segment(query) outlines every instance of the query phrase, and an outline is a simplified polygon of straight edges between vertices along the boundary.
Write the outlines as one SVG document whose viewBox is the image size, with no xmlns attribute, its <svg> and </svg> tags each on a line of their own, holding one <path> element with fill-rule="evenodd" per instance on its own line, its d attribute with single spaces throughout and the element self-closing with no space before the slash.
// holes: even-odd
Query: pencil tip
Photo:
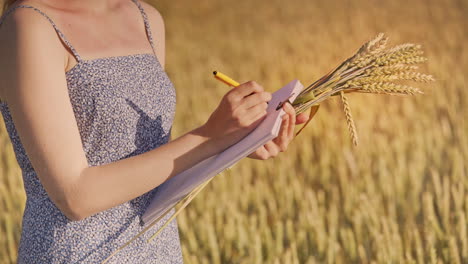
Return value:
<svg viewBox="0 0 468 264">
<path fill-rule="evenodd" d="M 217 73 L 217 71 L 213 71 L 213 74 L 216 75 Z"/>
</svg>

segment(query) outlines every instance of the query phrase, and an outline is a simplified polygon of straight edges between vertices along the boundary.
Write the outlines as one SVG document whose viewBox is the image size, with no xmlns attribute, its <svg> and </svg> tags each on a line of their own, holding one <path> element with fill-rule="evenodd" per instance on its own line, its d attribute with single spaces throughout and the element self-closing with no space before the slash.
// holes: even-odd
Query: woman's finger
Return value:
<svg viewBox="0 0 468 264">
<path fill-rule="evenodd" d="M 254 107 L 259 104 L 265 103 L 271 100 L 272 96 L 271 93 L 265 92 L 260 92 L 251 95 L 244 98 L 241 104 L 244 107 L 249 110 L 252 107 Z"/>
<path fill-rule="evenodd" d="M 272 141 L 268 141 L 264 146 L 265 148 L 268 152 L 270 157 L 274 157 L 278 155 L 280 151 L 278 145 L 276 144 Z"/>
<path fill-rule="evenodd" d="M 306 113 L 302 113 L 296 116 L 296 124 L 302 124 L 306 122 L 307 122 L 308 118 L 309 120 L 309 115 Z"/>
<path fill-rule="evenodd" d="M 263 146 L 262 146 L 256 150 L 255 153 L 259 159 L 264 160 L 268 159 L 269 157 L 270 159 L 270 154 L 268 150 Z"/>
<path fill-rule="evenodd" d="M 294 138 L 294 130 L 296 122 L 296 116 L 295 111 L 292 105 L 288 103 L 286 103 L 287 107 L 289 110 L 288 114 L 289 114 L 288 134 L 288 142 Z"/>
<path fill-rule="evenodd" d="M 246 117 L 247 123 L 252 123 L 263 117 L 267 115 L 267 110 L 266 112 L 267 107 L 267 103 L 262 103 L 247 110 L 248 117 Z"/>
<path fill-rule="evenodd" d="M 290 115 L 287 114 L 283 115 L 283 118 L 280 130 L 278 136 L 273 140 L 277 145 L 280 151 L 282 152 L 286 150 L 288 144 L 289 120 L 289 116 Z"/>
<path fill-rule="evenodd" d="M 251 94 L 252 93 L 257 93 L 262 92 L 264 91 L 263 87 L 254 81 L 249 81 L 245 83 L 244 83 L 239 86 L 232 89 L 231 89 L 230 93 L 237 97 L 245 97 Z"/>
<path fill-rule="evenodd" d="M 249 126 L 251 125 L 267 114 L 266 107 L 267 109 L 267 103 L 265 102 L 249 109 L 239 109 L 235 112 L 235 116 L 234 118 L 238 120 L 239 124 L 242 126 Z"/>
</svg>

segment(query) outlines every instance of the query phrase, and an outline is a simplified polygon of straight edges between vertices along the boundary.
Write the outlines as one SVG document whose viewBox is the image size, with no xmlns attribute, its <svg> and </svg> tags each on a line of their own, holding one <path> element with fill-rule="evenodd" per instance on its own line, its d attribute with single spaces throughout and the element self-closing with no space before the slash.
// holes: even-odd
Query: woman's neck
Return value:
<svg viewBox="0 0 468 264">
<path fill-rule="evenodd" d="M 81 13 L 94 14 L 98 15 L 100 14 L 104 14 L 116 8 L 122 4 L 125 0 L 38 0 L 39 2 L 52 8 L 70 12 L 76 12 Z"/>
</svg>

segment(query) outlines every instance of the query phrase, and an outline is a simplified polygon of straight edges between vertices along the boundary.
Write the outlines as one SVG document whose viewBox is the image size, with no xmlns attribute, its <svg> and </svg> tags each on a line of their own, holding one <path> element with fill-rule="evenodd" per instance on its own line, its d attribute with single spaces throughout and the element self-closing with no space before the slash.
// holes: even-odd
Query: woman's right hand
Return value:
<svg viewBox="0 0 468 264">
<path fill-rule="evenodd" d="M 237 142 L 244 137 L 250 132 L 266 117 L 268 102 L 272 97 L 271 93 L 264 91 L 263 87 L 254 81 L 249 81 L 238 86 L 227 92 L 223 97 L 219 105 L 211 115 L 206 123 L 201 127 L 205 136 L 217 140 L 221 140 L 227 147 Z"/>
</svg>

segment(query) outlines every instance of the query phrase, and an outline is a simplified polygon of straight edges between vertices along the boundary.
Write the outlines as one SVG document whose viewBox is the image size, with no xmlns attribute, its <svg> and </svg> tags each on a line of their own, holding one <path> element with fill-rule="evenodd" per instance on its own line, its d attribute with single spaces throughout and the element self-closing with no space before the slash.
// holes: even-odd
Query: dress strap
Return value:
<svg viewBox="0 0 468 264">
<path fill-rule="evenodd" d="M 153 39 L 149 23 L 147 15 L 143 7 L 139 1 L 140 0 L 132 0 L 138 7 L 140 11 L 143 18 L 147 35 L 153 51 L 156 56 L 156 51 L 154 45 Z"/>
<path fill-rule="evenodd" d="M 1 18 L 0 16 L 0 26 L 1 26 L 7 16 L 11 13 L 18 8 L 30 8 L 38 12 L 48 20 L 52 25 L 62 41 L 68 47 L 75 57 L 78 62 L 82 60 L 80 56 L 66 38 L 64 34 L 60 31 L 56 25 L 49 16 L 48 16 L 43 12 L 37 8 L 29 5 L 19 5 L 14 7 L 13 7 L 6 12 Z"/>
</svg>

